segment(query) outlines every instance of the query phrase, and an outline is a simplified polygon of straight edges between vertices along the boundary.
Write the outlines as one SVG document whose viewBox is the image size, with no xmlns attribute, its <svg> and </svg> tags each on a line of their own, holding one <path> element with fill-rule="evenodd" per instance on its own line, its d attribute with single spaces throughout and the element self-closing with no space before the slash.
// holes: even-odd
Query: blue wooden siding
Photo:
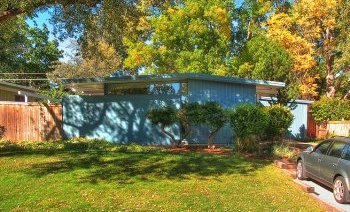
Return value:
<svg viewBox="0 0 350 212">
<path fill-rule="evenodd" d="M 292 124 L 289 128 L 289 132 L 287 136 L 287 138 L 299 139 L 303 139 L 306 138 L 307 134 L 307 117 L 308 109 L 307 111 L 308 103 L 300 102 L 301 101 L 296 101 L 296 106 L 294 110 L 292 110 L 292 115 L 293 113 L 294 119 Z M 269 106 L 269 104 L 267 100 L 260 100 L 261 103 L 265 106 Z"/>
<path fill-rule="evenodd" d="M 150 108 L 157 107 L 166 104 L 179 108 L 182 101 L 197 102 L 215 101 L 227 108 L 231 108 L 242 103 L 256 103 L 256 90 L 255 85 L 244 85 L 228 83 L 197 80 L 189 80 L 187 97 L 176 95 L 128 95 L 106 96 L 68 96 L 63 99 L 63 130 L 67 138 L 83 136 L 90 138 L 98 138 L 119 143 L 129 143 L 133 142 L 143 144 L 170 144 L 170 139 L 161 133 L 159 127 L 152 124 L 147 119 L 145 115 Z M 194 128 L 192 133 L 189 138 L 190 143 L 206 144 L 209 132 L 208 128 L 204 126 L 200 126 Z M 233 141 L 233 136 L 231 128 L 227 125 L 219 131 L 215 143 L 218 144 L 231 145 Z M 179 126 L 173 126 L 172 129 L 179 138 Z"/>
<path fill-rule="evenodd" d="M 188 102 L 199 102 L 201 103 L 209 101 L 213 101 L 217 102 L 225 107 L 226 109 L 234 107 L 239 104 L 248 103 L 256 104 L 256 87 L 253 85 L 245 85 L 228 83 L 208 81 L 196 80 L 189 80 L 189 85 Z M 204 126 L 199 126 L 194 128 L 189 138 L 191 143 L 206 144 L 209 133 L 209 129 Z M 227 124 L 219 131 L 215 140 L 215 144 L 232 145 L 233 141 L 233 133 L 231 127 Z"/>
<path fill-rule="evenodd" d="M 226 108 L 231 108 L 239 104 L 246 103 L 256 103 L 256 87 L 253 85 L 244 85 L 228 83 L 209 81 L 193 80 L 189 80 L 189 89 L 188 98 L 189 102 L 197 102 L 216 101 L 222 105 Z"/>
<path fill-rule="evenodd" d="M 121 143 L 160 144 L 170 144 L 170 139 L 161 133 L 158 127 L 150 123 L 145 116 L 146 112 L 151 108 L 166 104 L 176 107 L 180 107 L 181 101 L 181 96 L 165 95 L 156 96 L 148 95 L 125 95 L 121 96 L 68 96 L 63 99 L 63 129 L 66 137 L 83 137 L 104 139 L 112 142 Z M 173 126 L 172 129 L 176 135 L 179 135 L 179 130 L 177 126 Z"/>
</svg>

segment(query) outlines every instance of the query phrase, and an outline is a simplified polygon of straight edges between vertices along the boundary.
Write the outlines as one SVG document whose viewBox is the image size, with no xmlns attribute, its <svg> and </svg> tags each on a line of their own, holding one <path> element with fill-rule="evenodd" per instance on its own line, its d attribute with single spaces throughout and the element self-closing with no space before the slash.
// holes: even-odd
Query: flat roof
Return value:
<svg viewBox="0 0 350 212">
<path fill-rule="evenodd" d="M 70 79 L 63 80 L 63 83 L 67 86 L 81 92 L 88 94 L 99 94 L 103 93 L 104 84 L 120 84 L 133 82 L 134 83 L 163 83 L 180 82 L 188 80 L 198 80 L 219 82 L 237 84 L 249 85 L 253 85 L 257 87 L 257 91 L 262 91 L 259 93 L 266 94 L 273 94 L 280 88 L 285 87 L 285 83 L 281 82 L 262 80 L 255 80 L 232 77 L 227 77 L 212 75 L 205 74 L 187 73 L 180 73 L 178 74 L 170 74 L 144 75 L 126 76 L 122 76 L 99 78 Z"/>
<path fill-rule="evenodd" d="M 18 91 L 16 90 L 21 90 L 29 92 L 32 92 L 35 93 L 39 91 L 35 89 L 27 86 L 24 86 L 12 83 L 7 82 L 0 80 L 0 88 L 7 90 L 12 90 L 16 92 Z"/>
</svg>

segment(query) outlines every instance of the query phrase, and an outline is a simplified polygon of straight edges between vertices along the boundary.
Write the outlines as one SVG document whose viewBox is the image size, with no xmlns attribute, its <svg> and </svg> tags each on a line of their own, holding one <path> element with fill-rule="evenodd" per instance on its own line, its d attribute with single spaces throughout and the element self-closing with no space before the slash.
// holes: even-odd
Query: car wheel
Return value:
<svg viewBox="0 0 350 212">
<path fill-rule="evenodd" d="M 333 187 L 333 194 L 335 199 L 338 203 L 342 203 L 342 204 L 347 202 L 349 198 L 349 191 L 345 182 L 344 178 L 341 176 L 340 176 L 335 179 Z"/>
<path fill-rule="evenodd" d="M 304 167 L 303 160 L 299 160 L 297 163 L 297 167 L 296 174 L 298 179 L 302 180 L 306 179 L 306 177 Z"/>
</svg>

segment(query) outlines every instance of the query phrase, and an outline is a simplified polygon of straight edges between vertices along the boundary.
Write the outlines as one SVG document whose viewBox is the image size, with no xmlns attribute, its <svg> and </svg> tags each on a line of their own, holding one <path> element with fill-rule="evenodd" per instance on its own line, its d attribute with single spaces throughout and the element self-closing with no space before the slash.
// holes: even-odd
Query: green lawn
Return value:
<svg viewBox="0 0 350 212">
<path fill-rule="evenodd" d="M 210 210 L 227 211 L 322 211 L 318 203 L 299 189 L 299 187 L 270 163 L 262 161 L 249 161 L 237 155 L 210 155 L 189 153 L 175 154 L 164 152 L 141 152 L 137 153 L 127 152 L 96 151 L 85 152 L 47 151 L 47 153 L 25 151 L 0 154 L 0 211 L 16 210 L 20 211 L 35 210 L 79 210 L 134 211 L 138 210 L 147 211 L 206 211 Z"/>
</svg>

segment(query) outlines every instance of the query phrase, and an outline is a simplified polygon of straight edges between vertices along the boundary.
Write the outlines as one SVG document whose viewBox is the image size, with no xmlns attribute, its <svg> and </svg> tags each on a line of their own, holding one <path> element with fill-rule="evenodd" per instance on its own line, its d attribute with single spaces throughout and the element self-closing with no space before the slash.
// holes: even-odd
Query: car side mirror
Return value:
<svg viewBox="0 0 350 212">
<path fill-rule="evenodd" d="M 306 152 L 310 153 L 314 151 L 314 150 L 313 146 L 309 146 L 306 150 Z"/>
</svg>

